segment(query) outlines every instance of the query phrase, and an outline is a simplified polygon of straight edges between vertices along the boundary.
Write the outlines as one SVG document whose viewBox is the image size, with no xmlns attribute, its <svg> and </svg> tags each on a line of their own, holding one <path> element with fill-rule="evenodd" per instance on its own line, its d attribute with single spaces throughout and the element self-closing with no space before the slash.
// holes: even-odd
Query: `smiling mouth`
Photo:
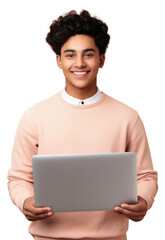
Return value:
<svg viewBox="0 0 165 240">
<path fill-rule="evenodd" d="M 81 78 L 86 76 L 90 71 L 72 71 L 72 74 L 76 77 Z"/>
</svg>

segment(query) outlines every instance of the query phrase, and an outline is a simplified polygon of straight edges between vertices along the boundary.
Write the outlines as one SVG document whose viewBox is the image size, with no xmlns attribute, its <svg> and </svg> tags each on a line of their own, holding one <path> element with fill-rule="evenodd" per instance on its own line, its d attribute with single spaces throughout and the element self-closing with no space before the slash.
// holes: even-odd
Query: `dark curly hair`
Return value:
<svg viewBox="0 0 165 240">
<path fill-rule="evenodd" d="M 53 21 L 50 27 L 50 31 L 47 35 L 46 39 L 47 43 L 51 46 L 53 50 L 57 55 L 61 55 L 61 48 L 64 43 L 72 36 L 76 35 L 77 34 L 84 34 L 93 37 L 95 41 L 96 46 L 99 48 L 99 53 L 100 55 L 105 53 L 110 39 L 110 35 L 106 32 L 108 32 L 108 26 L 103 22 L 95 17 L 91 17 L 90 13 L 86 10 L 82 10 L 78 16 L 77 11 L 73 10 L 63 16 L 60 16 L 58 19 Z"/>
</svg>

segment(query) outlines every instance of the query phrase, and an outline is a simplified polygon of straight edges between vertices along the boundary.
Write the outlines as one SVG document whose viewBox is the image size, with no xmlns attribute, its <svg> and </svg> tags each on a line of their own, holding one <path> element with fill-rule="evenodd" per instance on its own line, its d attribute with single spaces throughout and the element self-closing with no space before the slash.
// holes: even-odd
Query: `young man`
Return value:
<svg viewBox="0 0 165 240">
<path fill-rule="evenodd" d="M 87 11 L 82 11 L 79 16 L 74 10 L 64 16 L 60 16 L 56 21 L 53 21 L 46 39 L 56 54 L 57 64 L 63 71 L 66 83 L 65 89 L 52 97 L 42 102 L 37 104 L 25 111 L 18 127 L 13 148 L 12 165 L 8 175 L 9 182 L 8 186 L 12 200 L 24 214 L 28 220 L 32 221 L 29 230 L 36 240 L 59 239 L 96 239 L 125 240 L 128 227 L 128 219 L 135 221 L 139 221 L 143 219 L 146 213 L 153 203 L 157 190 L 157 174 L 153 169 L 149 148 L 143 124 L 137 112 L 120 102 L 100 91 L 97 86 L 97 75 L 99 68 L 103 67 L 105 59 L 105 54 L 109 41 L 110 37 L 107 32 L 108 28 L 106 24 L 94 17 L 91 17 Z M 53 213 L 49 207 L 35 208 L 34 202 L 32 164 L 32 156 L 38 154 L 65 154 L 109 152 L 124 152 L 126 151 L 137 152 L 138 192 L 138 203 L 134 205 L 129 205 L 124 203 L 120 206 L 116 206 L 113 211 L 101 211 L 58 213 Z"/>
</svg>

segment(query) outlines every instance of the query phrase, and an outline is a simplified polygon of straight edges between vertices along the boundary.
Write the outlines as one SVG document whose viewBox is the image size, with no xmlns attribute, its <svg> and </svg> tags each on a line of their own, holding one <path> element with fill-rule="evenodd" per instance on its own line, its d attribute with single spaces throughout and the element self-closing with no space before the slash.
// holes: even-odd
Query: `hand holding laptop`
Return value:
<svg viewBox="0 0 165 240">
<path fill-rule="evenodd" d="M 143 219 L 147 212 L 147 203 L 142 197 L 138 196 L 138 200 L 137 204 L 132 205 L 126 204 L 124 203 L 120 205 L 122 206 L 118 206 L 114 208 L 114 211 L 136 222 L 141 221 Z"/>
<path fill-rule="evenodd" d="M 133 205 L 129 205 L 124 203 L 120 206 L 116 206 L 114 209 L 114 211 L 136 222 L 142 220 L 146 214 L 147 210 L 147 205 L 146 201 L 142 198 L 138 196 L 138 203 Z M 51 216 L 55 213 L 52 212 L 50 207 L 36 207 L 34 204 L 34 197 L 30 197 L 25 200 L 23 212 L 26 218 L 30 221 L 34 221 L 43 219 Z"/>
<path fill-rule="evenodd" d="M 34 201 L 34 197 L 30 197 L 25 200 L 23 208 L 23 212 L 26 218 L 30 221 L 34 221 L 39 220 L 52 216 L 54 214 L 51 209 L 50 207 L 36 207 Z"/>
</svg>

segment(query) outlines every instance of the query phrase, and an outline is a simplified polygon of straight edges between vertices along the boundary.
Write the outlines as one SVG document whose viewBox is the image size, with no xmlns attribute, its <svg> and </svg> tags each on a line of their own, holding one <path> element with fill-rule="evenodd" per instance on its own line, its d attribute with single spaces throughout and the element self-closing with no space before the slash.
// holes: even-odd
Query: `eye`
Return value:
<svg viewBox="0 0 165 240">
<path fill-rule="evenodd" d="M 74 54 L 67 54 L 66 57 L 69 58 L 73 58 L 74 56 Z"/>
<path fill-rule="evenodd" d="M 88 58 L 92 58 L 93 56 L 93 54 L 92 53 L 89 53 L 85 54 L 85 57 Z"/>
</svg>

